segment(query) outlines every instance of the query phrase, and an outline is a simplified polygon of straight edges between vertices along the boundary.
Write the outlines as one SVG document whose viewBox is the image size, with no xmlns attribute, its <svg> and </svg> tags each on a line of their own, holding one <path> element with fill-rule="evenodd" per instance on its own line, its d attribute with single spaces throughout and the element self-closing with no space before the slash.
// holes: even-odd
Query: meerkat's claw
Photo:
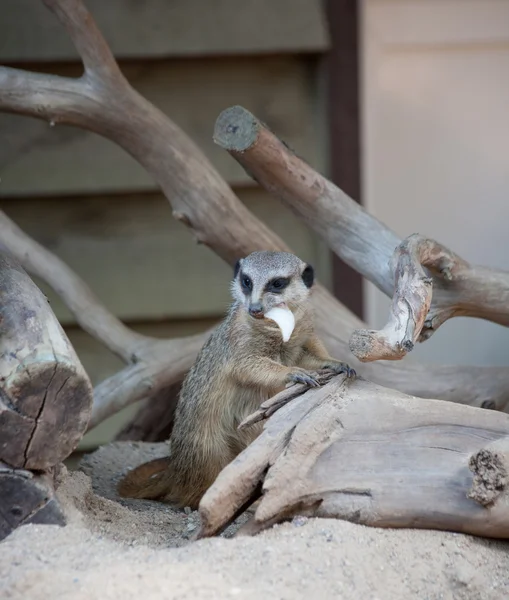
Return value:
<svg viewBox="0 0 509 600">
<path fill-rule="evenodd" d="M 347 378 L 352 378 L 356 377 L 356 371 L 352 368 L 346 363 L 340 362 L 333 363 L 324 365 L 324 369 L 331 370 L 337 374 L 346 374 Z"/>
<path fill-rule="evenodd" d="M 320 385 L 316 378 L 303 370 L 301 372 L 300 370 L 294 372 L 289 375 L 289 382 L 294 383 L 301 383 L 306 385 L 310 387 L 319 387 Z"/>
<path fill-rule="evenodd" d="M 346 374 L 348 378 L 355 378 L 357 374 L 356 375 L 356 371 L 352 368 L 350 366 L 346 365 Z"/>
</svg>

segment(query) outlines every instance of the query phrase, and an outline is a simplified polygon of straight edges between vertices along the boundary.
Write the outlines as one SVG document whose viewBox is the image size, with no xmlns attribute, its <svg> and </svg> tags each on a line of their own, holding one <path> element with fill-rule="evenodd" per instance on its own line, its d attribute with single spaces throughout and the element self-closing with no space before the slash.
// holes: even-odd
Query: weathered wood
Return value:
<svg viewBox="0 0 509 600">
<path fill-rule="evenodd" d="M 469 462 L 469 467 L 473 475 L 473 479 L 472 486 L 468 493 L 468 497 L 474 500 L 483 506 L 491 506 L 496 502 L 500 502 L 500 497 L 503 493 L 507 499 L 508 495 L 509 479 L 509 437 L 504 437 L 489 443 L 476 453 L 471 456 Z"/>
<path fill-rule="evenodd" d="M 147 0 L 132 3 L 122 0 L 87 0 L 88 5 L 117 58 L 216 55 L 291 52 L 317 52 L 327 50 L 328 34 L 320 0 L 244 0 L 240 3 L 236 0 L 216 0 L 212 3 L 200 0 Z M 0 27 L 0 62 L 75 60 L 79 55 L 62 29 L 40 2 L 32 0 L 3 0 Z"/>
<path fill-rule="evenodd" d="M 214 137 L 217 144 L 228 151 L 260 184 L 283 200 L 286 204 L 307 221 L 345 262 L 352 266 L 389 296 L 393 295 L 395 282 L 402 286 L 404 293 L 396 297 L 390 322 L 385 330 L 376 337 L 372 331 L 357 331 L 352 337 L 350 349 L 359 360 L 400 359 L 412 348 L 417 336 L 422 341 L 429 338 L 446 320 L 455 316 L 468 316 L 482 318 L 509 327 L 509 273 L 470 265 L 434 241 L 423 238 L 411 238 L 400 246 L 401 241 L 395 234 L 297 156 L 250 112 L 239 105 L 222 111 L 216 122 Z M 416 283 L 416 274 L 411 269 L 418 272 L 424 286 L 432 286 L 432 301 L 428 290 L 411 291 L 407 281 L 412 276 L 411 285 Z M 440 271 L 442 263 L 449 265 L 454 262 L 454 276 L 447 278 Z M 420 262 L 431 271 L 428 281 Z M 412 320 L 417 313 L 420 323 L 412 324 Z M 391 260 L 397 247 L 395 263 Z M 403 305 L 410 302 L 410 310 Z"/>
<path fill-rule="evenodd" d="M 15 69 L 0 68 L 0 110 L 28 115 L 56 123 L 65 123 L 96 132 L 116 143 L 138 160 L 156 180 L 171 203 L 176 218 L 192 230 L 197 241 L 204 243 L 230 264 L 253 251 L 263 249 L 287 250 L 286 244 L 242 205 L 198 147 L 168 118 L 131 88 L 120 72 L 93 19 L 79 0 L 44 0 L 58 16 L 79 50 L 85 66 L 84 76 L 77 80 L 26 72 Z M 127 370 L 104 384 L 101 391 L 102 402 L 97 412 L 104 418 L 130 403 L 156 395 L 159 386 L 166 386 L 178 380 L 191 364 L 205 337 L 188 341 L 183 359 L 179 340 L 159 343 L 132 335 L 94 298 L 84 313 L 80 311 L 82 291 L 90 300 L 90 290 L 60 261 L 18 230 L 8 244 L 32 271 L 41 276 L 59 292 L 82 326 L 131 364 Z M 509 374 L 506 369 L 477 369 L 469 367 L 425 367 L 409 364 L 397 366 L 374 363 L 363 371 L 375 380 L 424 396 L 430 395 L 457 402 L 479 406 L 488 402 L 503 411 L 509 404 Z M 332 354 L 357 366 L 349 357 L 348 338 L 353 329 L 362 327 L 362 323 L 333 298 L 321 285 L 316 285 L 313 301 L 317 314 L 317 328 Z M 364 220 L 356 227 L 360 241 L 365 237 L 376 245 Z M 131 384 L 123 395 L 115 384 L 130 377 Z M 12 222 L 5 229 L 12 230 Z"/>
<path fill-rule="evenodd" d="M 170 319 L 209 318 L 222 315 L 230 299 L 227 282 L 231 276 L 231 268 L 207 248 L 196 244 L 185 227 L 174 219 L 167 201 L 161 194 L 98 196 L 99 197 L 25 200 L 19 199 L 0 202 L 2 209 L 27 234 L 53 252 L 86 281 L 95 294 L 104 300 L 108 309 L 124 322 Z M 322 263 L 323 245 L 309 228 L 282 205 L 277 207 L 264 189 L 239 189 L 239 198 L 245 206 L 266 223 L 306 260 L 316 265 L 317 277 L 323 282 L 328 282 L 328 265 Z M 33 278 L 51 302 L 52 308 L 61 323 L 66 326 L 76 323 L 75 318 L 56 292 L 38 278 Z"/>
<path fill-rule="evenodd" d="M 313 125 L 315 112 L 308 62 L 297 56 L 265 58 L 234 58 L 145 62 L 121 64 L 122 72 L 133 87 L 143 96 L 175 121 L 190 137 L 211 161 L 225 180 L 232 185 L 253 186 L 253 181 L 236 162 L 213 143 L 211 129 L 217 114 L 229 103 L 242 102 L 283 135 L 288 142 L 316 168 L 321 168 L 319 141 Z M 55 126 L 36 120 L 10 115 L 0 115 L 0 133 L 3 142 L 0 148 L 0 170 L 2 174 L 0 197 L 119 193 L 158 190 L 157 182 L 131 156 L 111 142 L 89 131 L 72 128 L 56 122 Z M 46 65 L 44 69 L 62 77 L 80 77 L 83 67 L 79 64 Z M 41 0 L 29 0 L 35 5 Z"/>
<path fill-rule="evenodd" d="M 507 477 L 499 486 L 498 495 L 485 506 L 469 497 L 474 475 L 469 469 L 469 459 L 489 443 L 507 448 L 509 432 L 509 416 L 435 400 L 418 399 L 376 385 L 360 378 L 350 382 L 340 375 L 319 390 L 311 390 L 286 404 L 269 418 L 261 435 L 221 472 L 200 503 L 202 527 L 199 537 L 211 536 L 228 524 L 238 508 L 248 502 L 259 482 L 263 482 L 263 493 L 249 529 L 252 533 L 298 514 L 343 519 L 371 526 L 440 529 L 498 538 L 509 538 L 509 505 L 507 501 Z"/>
<path fill-rule="evenodd" d="M 65 516 L 59 505 L 54 493 L 53 476 L 47 473 L 40 473 L 36 474 L 22 469 L 13 469 L 4 463 L 0 463 L 0 540 L 5 538 L 16 529 L 26 524 L 50 524 L 62 526 L 66 524 Z"/>
<path fill-rule="evenodd" d="M 429 314 L 432 298 L 433 279 L 429 272 L 449 282 L 455 281 L 461 285 L 461 281 L 469 282 L 468 264 L 448 249 L 433 241 L 414 234 L 405 239 L 395 250 L 392 260 L 392 269 L 394 273 L 395 288 L 388 322 L 382 330 L 376 331 L 364 329 L 354 331 L 350 340 L 351 350 L 362 360 L 395 360 L 403 358 L 421 338 L 426 339 L 430 331 L 436 330 L 442 322 L 458 313 L 452 307 L 448 310 L 437 313 L 433 316 Z M 496 312 L 493 320 L 497 320 L 498 316 Z"/>
<path fill-rule="evenodd" d="M 89 379 L 63 330 L 50 308 L 45 297 L 15 260 L 4 254 L 0 255 L 0 460 L 13 467 L 44 470 L 65 459 L 77 445 L 86 429 L 91 414 L 92 400 L 92 389 Z"/>
</svg>

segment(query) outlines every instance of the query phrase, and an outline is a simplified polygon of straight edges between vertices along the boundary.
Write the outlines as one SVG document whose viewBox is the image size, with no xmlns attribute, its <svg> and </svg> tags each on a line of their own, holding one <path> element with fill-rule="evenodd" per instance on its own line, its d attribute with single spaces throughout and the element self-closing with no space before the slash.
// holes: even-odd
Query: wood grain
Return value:
<svg viewBox="0 0 509 600">
<path fill-rule="evenodd" d="M 202 527 L 199 537 L 214 535 L 228 524 L 240 506 L 248 503 L 259 483 L 263 483 L 263 495 L 255 511 L 250 529 L 252 533 L 296 515 L 336 518 L 376 527 L 439 529 L 497 538 L 509 538 L 509 511 L 505 456 L 499 448 L 506 450 L 509 433 L 509 416 L 431 399 L 417 399 L 360 379 L 347 382 L 343 377 L 336 377 L 323 388 L 310 390 L 285 405 L 269 418 L 261 435 L 223 470 L 201 500 L 200 507 Z M 476 468 L 469 468 L 470 458 L 486 447 L 497 451 L 500 485 L 489 506 L 470 498 Z"/>
<path fill-rule="evenodd" d="M 77 445 L 86 430 L 92 407 L 92 385 L 73 348 L 42 293 L 15 260 L 6 254 L 0 255 L 0 460 L 15 468 L 44 470 L 53 466 L 67 457 Z"/>
</svg>

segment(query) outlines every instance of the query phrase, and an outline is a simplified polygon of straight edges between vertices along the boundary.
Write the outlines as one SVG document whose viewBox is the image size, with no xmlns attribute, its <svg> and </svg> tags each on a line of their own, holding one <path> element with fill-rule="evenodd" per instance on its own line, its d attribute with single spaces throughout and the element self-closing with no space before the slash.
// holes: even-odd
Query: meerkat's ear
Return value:
<svg viewBox="0 0 509 600">
<path fill-rule="evenodd" d="M 233 279 L 235 279 L 240 269 L 242 259 L 240 259 L 235 263 L 234 270 Z"/>
<path fill-rule="evenodd" d="M 307 264 L 302 274 L 302 279 L 307 288 L 311 288 L 314 282 L 314 268 L 309 264 Z"/>
</svg>

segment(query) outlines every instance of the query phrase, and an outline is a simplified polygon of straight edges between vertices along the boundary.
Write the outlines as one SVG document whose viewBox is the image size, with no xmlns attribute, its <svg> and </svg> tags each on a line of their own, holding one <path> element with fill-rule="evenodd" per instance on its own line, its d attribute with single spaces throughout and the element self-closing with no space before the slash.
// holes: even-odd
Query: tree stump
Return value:
<svg viewBox="0 0 509 600">
<path fill-rule="evenodd" d="M 91 414 L 93 395 L 91 383 L 75 352 L 44 295 L 12 257 L 0 253 L 0 460 L 3 465 L 0 471 L 0 533 L 3 537 L 20 524 L 28 522 L 64 522 L 54 497 L 51 478 L 44 473 L 68 457 L 84 435 Z M 30 470 L 41 472 L 34 475 Z"/>
<path fill-rule="evenodd" d="M 15 468 L 45 470 L 64 460 L 77 445 L 85 432 L 91 412 L 93 398 L 91 383 L 72 346 L 50 307 L 47 299 L 22 268 L 9 256 L 0 254 L 0 460 Z"/>
</svg>

